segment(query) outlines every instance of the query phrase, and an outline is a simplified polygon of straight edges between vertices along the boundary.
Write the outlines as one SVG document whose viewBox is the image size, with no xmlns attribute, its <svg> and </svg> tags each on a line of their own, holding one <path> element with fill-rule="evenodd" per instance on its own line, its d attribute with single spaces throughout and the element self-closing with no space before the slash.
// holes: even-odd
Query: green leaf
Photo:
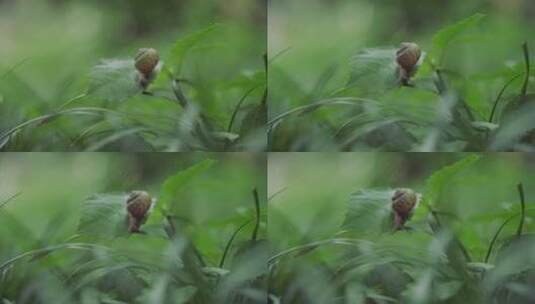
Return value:
<svg viewBox="0 0 535 304">
<path fill-rule="evenodd" d="M 77 230 L 79 234 L 112 238 L 122 236 L 128 236 L 128 231 L 127 214 L 125 206 L 125 199 L 126 195 L 98 194 L 87 199 L 82 205 L 79 223 Z"/>
<path fill-rule="evenodd" d="M 195 177 L 199 175 L 207 170 L 216 162 L 215 160 L 207 159 L 196 164 L 184 170 L 180 171 L 174 175 L 168 178 L 164 183 L 162 187 L 162 191 L 159 206 L 164 209 L 172 212 L 174 209 L 174 204 L 176 203 L 181 191 L 184 190 L 185 186 Z"/>
<path fill-rule="evenodd" d="M 127 99 L 142 92 L 143 90 L 137 82 L 138 73 L 134 65 L 134 60 L 105 60 L 93 68 L 90 74 L 90 81 L 88 90 L 88 94 L 107 100 L 114 101 L 122 101 Z"/>
<path fill-rule="evenodd" d="M 220 28 L 220 25 L 215 24 L 203 29 L 192 33 L 181 38 L 175 42 L 166 61 L 166 64 L 170 71 L 177 77 L 180 72 L 186 56 L 189 51 L 198 44 L 203 41 L 206 40 L 212 36 L 216 30 Z"/>
<path fill-rule="evenodd" d="M 432 48 L 431 57 L 435 60 L 435 64 L 441 65 L 445 52 L 449 44 L 457 38 L 461 34 L 469 29 L 474 27 L 480 23 L 484 19 L 485 15 L 478 13 L 453 25 L 447 27 L 441 30 L 433 37 L 432 42 Z"/>
<path fill-rule="evenodd" d="M 352 194 L 349 202 L 348 209 L 345 220 L 342 226 L 343 229 L 352 230 L 359 232 L 372 233 L 380 233 L 392 230 L 392 214 L 390 205 L 390 201 L 394 190 L 388 189 L 384 190 L 380 190 L 360 190 Z"/>
<path fill-rule="evenodd" d="M 351 72 L 350 78 L 346 86 L 347 88 L 356 87 L 372 92 L 382 92 L 387 89 L 393 88 L 397 86 L 397 66 L 395 58 L 396 49 L 393 48 L 389 49 L 368 49 L 364 50 L 353 57 L 350 62 Z"/>
<path fill-rule="evenodd" d="M 433 205 L 440 196 L 442 191 L 448 182 L 456 175 L 467 168 L 472 165 L 480 159 L 480 156 L 476 155 L 471 155 L 449 166 L 447 166 L 434 173 L 427 181 L 426 185 L 426 189 L 422 198 L 422 202 L 429 205 Z"/>
</svg>

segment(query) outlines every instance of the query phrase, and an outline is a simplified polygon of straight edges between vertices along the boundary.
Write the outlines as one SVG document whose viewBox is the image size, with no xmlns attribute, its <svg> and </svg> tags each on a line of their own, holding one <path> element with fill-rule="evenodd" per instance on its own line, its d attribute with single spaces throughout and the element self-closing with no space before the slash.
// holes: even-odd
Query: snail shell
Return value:
<svg viewBox="0 0 535 304">
<path fill-rule="evenodd" d="M 408 42 L 403 42 L 396 53 L 396 61 L 398 64 L 406 74 L 411 74 L 418 62 L 421 56 L 421 51 L 419 47 L 416 43 Z"/>
<path fill-rule="evenodd" d="M 138 71 L 142 74 L 148 78 L 149 76 L 154 70 L 158 64 L 160 58 L 159 54 L 157 50 L 152 48 L 141 48 L 138 52 L 135 58 L 135 66 Z"/>
<path fill-rule="evenodd" d="M 129 195 L 126 200 L 126 208 L 128 213 L 129 225 L 129 232 L 140 232 L 140 227 L 142 223 L 145 219 L 147 215 L 147 213 L 150 209 L 152 204 L 152 199 L 148 193 L 144 191 L 132 191 Z"/>
<path fill-rule="evenodd" d="M 392 198 L 392 208 L 395 212 L 396 220 L 399 220 L 399 224 L 403 225 L 405 221 L 409 218 L 412 212 L 418 201 L 418 195 L 413 190 L 405 188 L 397 189 L 394 194 Z"/>
</svg>

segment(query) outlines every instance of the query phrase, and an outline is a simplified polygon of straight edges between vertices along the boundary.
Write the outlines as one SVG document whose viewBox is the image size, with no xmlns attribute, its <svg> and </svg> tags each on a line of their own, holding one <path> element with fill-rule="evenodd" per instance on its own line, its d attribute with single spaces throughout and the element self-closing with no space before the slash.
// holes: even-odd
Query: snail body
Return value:
<svg viewBox="0 0 535 304">
<path fill-rule="evenodd" d="M 405 188 L 401 188 L 396 190 L 393 195 L 391 199 L 392 203 L 391 207 L 394 212 L 394 230 L 398 230 L 402 229 L 405 223 L 411 216 L 416 205 L 418 201 L 418 196 L 416 192 L 410 189 Z"/>
<path fill-rule="evenodd" d="M 408 85 L 409 80 L 413 76 L 417 69 L 417 66 L 422 54 L 420 48 L 416 43 L 408 42 L 404 42 L 396 52 L 396 63 L 398 64 L 399 74 L 399 80 L 402 85 Z"/>
<path fill-rule="evenodd" d="M 140 229 L 141 225 L 145 222 L 148 216 L 148 213 L 151 208 L 152 204 L 152 199 L 148 193 L 144 191 L 132 191 L 129 195 L 126 200 L 126 207 L 128 215 L 128 231 L 131 233 L 141 233 Z"/>
</svg>

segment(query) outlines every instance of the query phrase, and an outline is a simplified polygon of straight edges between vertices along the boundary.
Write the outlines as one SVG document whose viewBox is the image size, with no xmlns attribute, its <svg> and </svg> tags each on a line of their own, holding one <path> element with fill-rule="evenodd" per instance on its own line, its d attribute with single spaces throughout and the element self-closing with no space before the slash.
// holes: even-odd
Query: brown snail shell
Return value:
<svg viewBox="0 0 535 304">
<path fill-rule="evenodd" d="M 406 221 L 407 221 L 412 214 L 412 212 L 418 201 L 418 196 L 416 192 L 410 189 L 405 188 L 401 188 L 396 190 L 391 198 L 392 202 L 392 208 L 394 212 L 394 225 L 396 230 L 401 229 Z"/>
<path fill-rule="evenodd" d="M 416 43 L 408 42 L 403 42 L 396 53 L 396 61 L 401 68 L 408 74 L 410 74 L 416 66 L 421 56 L 421 52 L 420 48 Z"/>
<path fill-rule="evenodd" d="M 149 78 L 150 74 L 154 71 L 159 62 L 160 58 L 159 54 L 157 50 L 153 48 L 141 48 L 138 52 L 135 58 L 135 66 L 137 70 L 147 78 Z"/>
<path fill-rule="evenodd" d="M 140 227 L 146 218 L 147 214 L 150 209 L 152 205 L 152 199 L 148 193 L 144 191 L 132 191 L 129 195 L 126 200 L 126 207 L 128 215 L 129 232 L 133 233 L 140 232 Z"/>
</svg>

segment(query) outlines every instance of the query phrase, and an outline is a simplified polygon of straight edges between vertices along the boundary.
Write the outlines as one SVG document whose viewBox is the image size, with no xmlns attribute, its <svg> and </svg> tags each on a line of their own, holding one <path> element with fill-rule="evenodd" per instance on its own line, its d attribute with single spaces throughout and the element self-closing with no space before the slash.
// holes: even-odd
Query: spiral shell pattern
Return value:
<svg viewBox="0 0 535 304">
<path fill-rule="evenodd" d="M 413 70 L 417 64 L 421 56 L 421 51 L 418 45 L 414 43 L 410 42 L 403 42 L 396 53 L 396 61 L 401 68 L 407 73 L 410 74 Z"/>
<path fill-rule="evenodd" d="M 392 198 L 392 207 L 396 214 L 400 216 L 401 218 L 406 219 L 408 218 L 417 203 L 418 199 L 417 193 L 410 189 L 403 188 L 401 189 L 397 189 L 394 194 Z"/>
<path fill-rule="evenodd" d="M 138 52 L 135 58 L 135 66 L 138 71 L 144 75 L 148 77 L 153 71 L 159 63 L 160 58 L 159 54 L 157 50 L 152 48 L 141 48 Z"/>
<path fill-rule="evenodd" d="M 136 219 L 140 220 L 144 218 L 149 210 L 152 204 L 152 199 L 148 193 L 144 191 L 132 191 L 126 201 L 126 207 L 128 212 L 130 216 Z"/>
</svg>

